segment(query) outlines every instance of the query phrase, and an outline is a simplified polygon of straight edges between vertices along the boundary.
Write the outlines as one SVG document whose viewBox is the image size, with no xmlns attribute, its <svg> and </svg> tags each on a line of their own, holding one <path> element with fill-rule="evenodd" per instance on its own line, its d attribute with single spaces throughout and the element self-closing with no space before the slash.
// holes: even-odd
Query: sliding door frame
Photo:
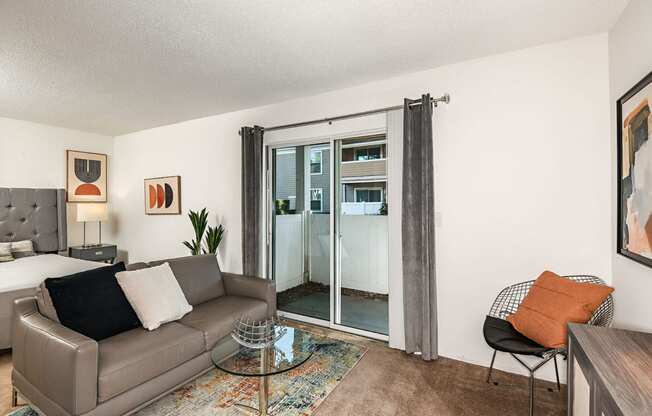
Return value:
<svg viewBox="0 0 652 416">
<path fill-rule="evenodd" d="M 265 201 L 265 205 L 264 224 L 266 248 L 263 250 L 265 257 L 270 260 L 264 262 L 267 266 L 263 276 L 268 279 L 274 279 L 273 266 L 274 268 L 274 235 L 273 231 L 274 223 L 274 193 L 273 185 L 274 175 L 272 159 L 274 150 L 290 147 L 317 145 L 321 144 L 328 145 L 332 156 L 332 149 L 334 145 L 334 139 L 328 138 L 320 137 L 311 139 L 286 141 L 275 143 L 266 143 L 265 140 L 263 146 L 264 158 L 265 186 L 263 190 L 263 197 Z M 283 311 L 277 311 L 279 316 L 303 322 L 331 328 L 336 307 L 333 301 L 334 291 L 334 249 L 333 244 L 329 244 L 329 320 L 325 320 Z M 331 213 L 329 216 L 329 224 L 330 232 L 329 241 L 333 241 L 333 201 L 332 192 L 329 203 Z M 331 173 L 329 180 L 331 188 L 333 183 Z"/>
<path fill-rule="evenodd" d="M 330 213 L 329 217 L 330 231 L 329 245 L 330 257 L 330 280 L 330 293 L 329 300 L 330 308 L 329 321 L 278 310 L 279 316 L 298 321 L 321 326 L 328 328 L 383 341 L 388 341 L 390 336 L 350 327 L 341 324 L 341 284 L 340 253 L 341 243 L 339 236 L 339 225 L 336 221 L 336 215 L 339 216 L 339 206 L 336 202 L 336 198 L 340 193 L 336 188 L 337 180 L 336 175 L 340 173 L 336 165 L 340 157 L 336 152 L 339 150 L 338 141 L 362 136 L 387 133 L 387 128 L 379 128 L 318 137 L 269 142 L 264 138 L 263 147 L 264 156 L 263 161 L 264 183 L 261 196 L 265 202 L 264 206 L 263 223 L 264 237 L 262 242 L 264 246 L 263 253 L 263 263 L 265 267 L 263 276 L 268 279 L 273 279 L 274 256 L 273 249 L 274 236 L 273 232 L 274 220 L 274 193 L 273 185 L 274 175 L 272 158 L 274 150 L 282 148 L 323 144 L 328 144 L 330 152 L 330 176 L 329 181 L 331 191 L 329 197 Z"/>
</svg>

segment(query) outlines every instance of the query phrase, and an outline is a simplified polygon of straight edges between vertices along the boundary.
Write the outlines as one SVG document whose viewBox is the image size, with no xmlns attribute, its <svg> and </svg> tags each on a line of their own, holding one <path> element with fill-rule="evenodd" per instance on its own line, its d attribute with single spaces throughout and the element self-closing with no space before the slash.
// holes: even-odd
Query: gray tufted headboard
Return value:
<svg viewBox="0 0 652 416">
<path fill-rule="evenodd" d="M 44 253 L 62 251 L 67 249 L 66 193 L 63 189 L 0 188 L 0 242 L 5 242 L 27 240 L 33 240 L 35 252 Z"/>
</svg>

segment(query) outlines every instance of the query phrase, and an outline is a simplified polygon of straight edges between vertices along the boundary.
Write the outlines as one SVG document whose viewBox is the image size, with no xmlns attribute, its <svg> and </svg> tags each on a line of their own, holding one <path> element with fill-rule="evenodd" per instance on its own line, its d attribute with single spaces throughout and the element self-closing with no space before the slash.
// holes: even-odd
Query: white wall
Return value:
<svg viewBox="0 0 652 416">
<path fill-rule="evenodd" d="M 201 119 L 117 137 L 114 141 L 114 171 L 116 185 L 112 198 L 120 215 L 115 225 L 119 246 L 128 252 L 129 262 L 176 257 L 190 254 L 181 242 L 193 238 L 193 230 L 186 212 L 207 207 L 210 213 L 209 224 L 214 225 L 219 222 L 225 226 L 224 239 L 220 248 L 220 263 L 225 271 L 241 272 L 241 247 L 240 224 L 241 219 L 240 142 L 237 132 L 242 124 L 254 124 L 253 118 L 243 119 L 244 113 L 231 114 Z M 143 179 L 171 175 L 181 175 L 181 203 L 182 215 L 154 215 L 148 216 L 144 214 L 144 200 Z"/>
<path fill-rule="evenodd" d="M 437 264 L 440 355 L 488 366 L 492 354 L 482 338 L 482 321 L 499 289 L 515 282 L 534 278 L 546 268 L 561 273 L 590 273 L 611 278 L 611 224 L 609 107 L 608 48 L 605 34 L 474 60 L 293 101 L 191 121 L 117 137 L 115 141 L 113 170 L 117 185 L 112 199 L 120 216 L 117 226 L 120 246 L 129 251 L 130 260 L 145 260 L 186 254 L 180 242 L 191 237 L 192 230 L 186 216 L 145 216 L 143 212 L 143 178 L 181 174 L 183 212 L 205 206 L 226 226 L 226 242 L 220 254 L 223 267 L 229 271 L 240 271 L 240 142 L 237 133 L 240 126 L 257 124 L 268 126 L 400 104 L 404 97 L 417 97 L 422 93 L 451 93 L 452 103 L 436 108 L 434 120 L 436 185 L 436 210 L 441 213 L 437 239 Z M 496 366 L 511 371 L 521 371 L 511 359 L 500 357 Z M 548 369 L 541 375 L 550 378 L 554 372 Z"/>
<path fill-rule="evenodd" d="M 112 189 L 111 178 L 113 141 L 111 137 L 90 133 L 0 117 L 0 187 L 55 188 L 66 188 L 66 150 L 77 150 L 108 154 L 109 174 L 108 192 Z M 82 224 L 76 223 L 76 204 L 68 204 L 68 245 L 77 245 L 82 243 Z M 97 222 L 87 225 L 87 242 L 97 242 L 98 230 Z M 109 230 L 105 229 L 103 241 L 107 242 L 113 240 Z M 111 194 L 108 201 L 111 202 Z"/>
<path fill-rule="evenodd" d="M 436 77 L 455 88 L 431 88 L 432 92 L 450 89 L 452 103 L 435 111 L 436 210 L 442 214 L 437 237 L 437 262 L 440 351 L 442 355 L 487 365 L 490 357 L 481 335 L 482 321 L 494 297 L 502 287 L 519 281 L 536 278 L 541 271 L 549 269 L 561 274 L 588 273 L 610 279 L 610 144 L 607 101 L 608 95 L 607 36 L 600 35 L 488 58 L 452 67 L 449 77 Z M 518 368 L 511 358 L 500 355 L 497 360 L 499 367 L 514 370 Z M 549 366 L 541 375 L 549 378 L 554 374 Z"/>
<path fill-rule="evenodd" d="M 652 70 L 652 57 L 647 46 L 652 40 L 652 25 L 649 20 L 652 15 L 652 3 L 648 0 L 632 0 L 609 34 L 610 98 L 611 117 L 610 140 L 612 144 L 612 199 L 611 204 L 613 208 L 612 239 L 613 277 L 615 304 L 615 325 L 626 328 L 648 331 L 652 331 L 652 303 L 649 298 L 652 293 L 652 269 L 616 254 L 616 207 L 617 201 L 616 178 L 616 101 L 626 92 Z"/>
</svg>

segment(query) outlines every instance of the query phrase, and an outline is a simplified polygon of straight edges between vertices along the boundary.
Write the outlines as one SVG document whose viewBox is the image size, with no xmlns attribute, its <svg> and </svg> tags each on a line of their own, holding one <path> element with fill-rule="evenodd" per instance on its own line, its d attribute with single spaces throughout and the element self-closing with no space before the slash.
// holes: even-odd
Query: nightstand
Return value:
<svg viewBox="0 0 652 416">
<path fill-rule="evenodd" d="M 82 246 L 69 247 L 69 257 L 85 260 L 103 262 L 111 263 L 112 264 L 117 256 L 117 246 L 110 244 L 100 244 L 102 245 Z"/>
</svg>

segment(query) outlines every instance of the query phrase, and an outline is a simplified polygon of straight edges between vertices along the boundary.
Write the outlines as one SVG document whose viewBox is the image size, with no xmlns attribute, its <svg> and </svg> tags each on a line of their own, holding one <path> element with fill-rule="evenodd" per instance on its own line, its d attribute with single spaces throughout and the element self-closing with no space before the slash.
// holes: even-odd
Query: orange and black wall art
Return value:
<svg viewBox="0 0 652 416">
<path fill-rule="evenodd" d="M 167 177 L 151 178 L 144 180 L 145 213 L 149 215 L 175 215 L 181 213 L 180 176 L 171 176 Z"/>
<path fill-rule="evenodd" d="M 67 150 L 67 196 L 68 202 L 107 202 L 107 155 L 104 154 Z"/>
</svg>

